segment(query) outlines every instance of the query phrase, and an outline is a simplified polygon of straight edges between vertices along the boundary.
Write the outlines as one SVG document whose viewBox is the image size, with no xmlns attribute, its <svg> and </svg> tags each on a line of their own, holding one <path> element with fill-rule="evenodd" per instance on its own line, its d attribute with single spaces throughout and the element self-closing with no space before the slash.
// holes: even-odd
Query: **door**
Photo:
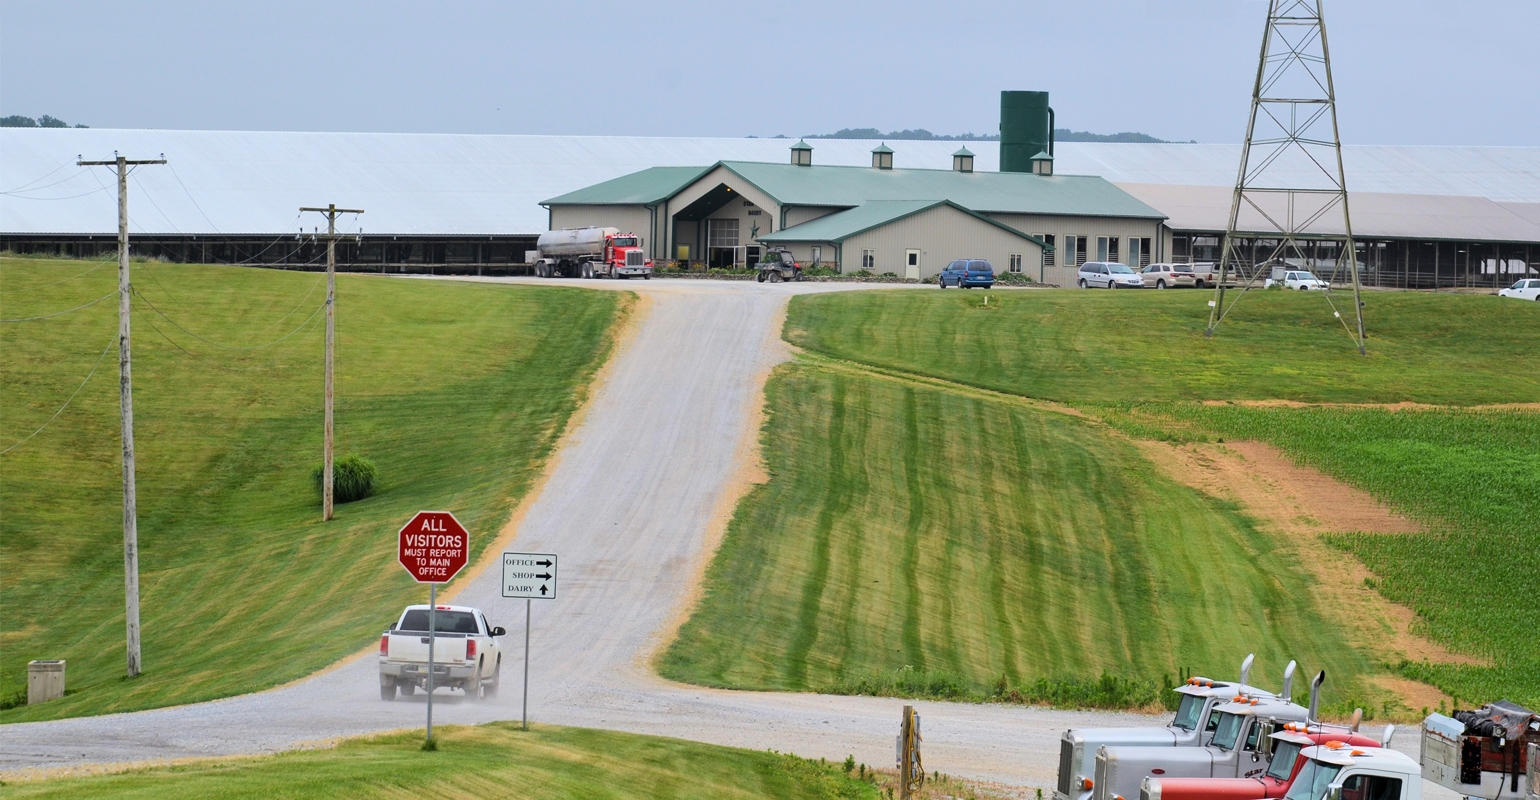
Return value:
<svg viewBox="0 0 1540 800">
<path fill-rule="evenodd" d="M 905 259 L 905 278 L 912 280 L 919 280 L 921 275 L 921 261 L 920 263 L 921 251 L 918 249 L 907 249 Z"/>
</svg>

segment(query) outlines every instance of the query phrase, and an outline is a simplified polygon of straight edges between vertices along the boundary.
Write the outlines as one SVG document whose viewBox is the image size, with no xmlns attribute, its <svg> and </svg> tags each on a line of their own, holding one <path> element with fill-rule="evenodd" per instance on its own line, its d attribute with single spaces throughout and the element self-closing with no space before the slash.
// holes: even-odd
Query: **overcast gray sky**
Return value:
<svg viewBox="0 0 1540 800">
<path fill-rule="evenodd" d="M 1079 0 L 1075 2 L 695 2 L 627 3 L 574 0 L 538 2 L 89 2 L 0 0 L 0 114 L 49 115 L 97 127 L 723 136 L 806 134 L 848 127 L 925 128 L 938 133 L 996 132 L 1000 89 L 1050 90 L 1060 126 L 1103 133 L 1134 130 L 1169 139 L 1229 142 L 1241 140 L 1266 6 L 1264 0 Z M 1540 145 L 1539 0 L 1326 0 L 1344 142 L 1371 144 Z"/>
</svg>

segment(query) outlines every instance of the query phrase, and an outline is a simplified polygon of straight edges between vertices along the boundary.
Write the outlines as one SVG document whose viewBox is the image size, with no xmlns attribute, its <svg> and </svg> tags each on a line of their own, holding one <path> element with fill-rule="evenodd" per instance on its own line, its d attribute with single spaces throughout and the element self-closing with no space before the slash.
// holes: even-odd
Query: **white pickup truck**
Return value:
<svg viewBox="0 0 1540 800">
<path fill-rule="evenodd" d="M 492 626 L 477 608 L 440 604 L 434 608 L 433 667 L 433 688 L 459 688 L 469 699 L 494 698 L 499 689 L 501 653 L 496 637 L 505 635 L 504 628 Z M 382 700 L 394 700 L 398 690 L 404 695 L 412 695 L 419 687 L 426 691 L 428 685 L 429 605 L 413 605 L 406 608 L 399 619 L 381 637 L 379 651 L 380 696 Z"/>
</svg>

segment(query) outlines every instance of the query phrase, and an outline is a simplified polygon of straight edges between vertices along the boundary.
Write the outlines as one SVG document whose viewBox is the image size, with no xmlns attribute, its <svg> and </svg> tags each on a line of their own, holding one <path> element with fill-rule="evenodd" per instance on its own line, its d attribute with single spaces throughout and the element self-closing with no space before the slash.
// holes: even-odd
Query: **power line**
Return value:
<svg viewBox="0 0 1540 800">
<path fill-rule="evenodd" d="M 33 184 L 46 179 L 61 170 L 73 165 L 72 162 L 66 161 L 66 162 L 41 176 L 31 181 L 0 193 L 1 194 L 8 194 L 25 189 Z M 70 178 L 77 177 L 82 173 L 77 173 Z M 80 171 L 85 173 L 85 170 Z"/>
<path fill-rule="evenodd" d="M 44 189 L 63 184 L 73 180 L 88 170 L 82 169 L 81 171 L 61 180 L 45 185 L 28 188 L 31 184 L 25 184 L 19 187 L 9 190 L 0 193 L 6 195 L 17 195 L 23 192 L 35 192 Z M 49 199 L 47 198 L 22 198 L 25 199 Z"/>
<path fill-rule="evenodd" d="M 247 351 L 262 349 L 275 345 L 293 336 L 326 307 L 325 304 L 318 305 L 309 317 L 296 328 L 278 339 L 260 345 L 250 346 L 232 346 L 207 339 L 187 329 L 157 307 L 143 294 L 135 290 L 134 293 L 144 300 L 149 307 L 171 324 L 183 332 L 205 343 L 228 350 Z"/>
<path fill-rule="evenodd" d="M 200 206 L 192 194 L 187 188 L 173 166 L 168 164 L 168 167 L 189 199 L 215 232 L 218 233 L 218 227 Z"/>
<path fill-rule="evenodd" d="M 0 452 L 3 455 L 12 451 L 29 441 L 44 430 L 66 410 L 90 380 L 117 339 L 115 335 L 103 349 L 97 360 L 90 371 L 82 382 L 59 409 L 40 427 L 31 434 Z"/>
<path fill-rule="evenodd" d="M 95 266 L 81 273 L 49 283 L 34 287 L 28 287 L 28 292 L 33 292 L 54 286 L 83 277 L 113 262 L 103 260 Z"/>
<path fill-rule="evenodd" d="M 115 290 L 110 293 L 77 307 L 61 311 L 43 315 L 24 318 L 6 319 L 0 319 L 0 323 L 10 323 L 34 321 L 59 316 L 83 309 L 119 294 L 121 290 Z"/>
</svg>

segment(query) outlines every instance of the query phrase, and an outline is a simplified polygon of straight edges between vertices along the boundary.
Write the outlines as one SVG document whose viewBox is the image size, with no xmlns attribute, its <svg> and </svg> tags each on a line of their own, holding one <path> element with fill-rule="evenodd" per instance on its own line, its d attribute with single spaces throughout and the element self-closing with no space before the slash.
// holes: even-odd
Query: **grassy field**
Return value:
<svg viewBox="0 0 1540 800">
<path fill-rule="evenodd" d="M 763 441 L 771 479 L 741 503 L 707 577 L 703 601 L 659 663 L 669 678 L 716 686 L 977 698 L 1015 696 L 1070 705 L 1140 705 L 1157 702 L 1156 687 L 1172 685 L 1181 669 L 1230 678 L 1248 651 L 1259 656 L 1255 680 L 1276 684 L 1291 657 L 1307 670 L 1328 669 L 1334 701 L 1361 690 L 1360 677 L 1374 667 L 1349 645 L 1341 626 L 1315 609 L 1310 582 L 1287 541 L 1262 533 L 1227 504 L 1199 495 L 1156 473 L 1133 446 L 1090 422 L 979 393 L 931 387 L 805 359 L 779 369 L 769 384 Z"/>
<path fill-rule="evenodd" d="M 1376 588 L 1389 598 L 1417 611 L 1425 634 L 1455 650 L 1491 661 L 1490 667 L 1403 663 L 1396 668 L 1407 676 L 1434 684 L 1455 697 L 1482 702 L 1504 696 L 1533 708 L 1540 705 L 1540 561 L 1540 413 L 1519 411 L 1389 411 L 1377 409 L 1270 409 L 1182 405 L 1161 412 L 1224 437 L 1260 439 L 1274 443 L 1292 457 L 1367 490 L 1427 523 L 1431 533 L 1399 536 L 1345 533 L 1328 540 L 1360 557 L 1377 576 Z"/>
<path fill-rule="evenodd" d="M 550 799 L 563 798 L 644 798 L 750 800 L 757 798 L 862 799 L 883 797 L 877 781 L 846 775 L 842 767 L 778 754 L 594 730 L 537 726 L 523 733 L 511 722 L 471 727 L 441 727 L 436 730 L 437 752 L 422 752 L 420 730 L 345 741 L 333 749 L 289 752 L 269 757 L 235 759 L 140 769 L 122 774 L 9 785 L 4 792 L 11 798 L 104 798 L 171 800 L 218 797 L 281 800 L 346 796 L 356 798 L 453 797 Z"/>
<path fill-rule="evenodd" d="M 322 524 L 311 471 L 321 458 L 322 382 L 321 275 L 251 269 L 141 264 L 135 266 L 134 367 L 144 675 L 125 680 L 120 469 L 115 345 L 68 409 L 35 437 L 0 458 L 0 677 L 0 697 L 8 707 L 24 694 L 27 659 L 67 658 L 70 694 L 60 701 L 0 711 L 4 722 L 137 709 L 239 694 L 299 678 L 367 645 L 403 605 L 426 596 L 394 561 L 396 529 L 419 508 L 451 508 L 472 532 L 476 551 L 488 544 L 535 476 L 608 349 L 609 333 L 628 302 L 623 295 L 552 288 L 521 288 L 349 276 L 338 277 L 337 452 L 371 457 L 381 470 L 379 494 L 339 508 L 336 521 Z M 38 429 L 69 397 L 116 336 L 116 300 L 43 321 L 0 324 L 0 450 Z M 70 308 L 116 290 L 115 266 L 83 262 L 0 259 L 0 317 L 17 318 Z M 177 323 L 153 313 L 151 302 Z"/>
<path fill-rule="evenodd" d="M 1295 292 L 1252 292 L 1212 339 L 1204 339 L 1209 293 L 1192 291 L 1151 292 L 1007 291 L 989 293 L 990 306 L 982 306 L 984 292 L 896 291 L 808 295 L 791 300 L 786 339 L 815 352 L 1027 396 L 1076 403 L 1113 403 L 1138 400 L 1287 399 L 1308 402 L 1420 402 L 1446 404 L 1475 404 L 1540 400 L 1540 305 L 1486 296 L 1374 292 L 1366 296 L 1370 357 L 1362 359 L 1320 295 Z"/>
</svg>

